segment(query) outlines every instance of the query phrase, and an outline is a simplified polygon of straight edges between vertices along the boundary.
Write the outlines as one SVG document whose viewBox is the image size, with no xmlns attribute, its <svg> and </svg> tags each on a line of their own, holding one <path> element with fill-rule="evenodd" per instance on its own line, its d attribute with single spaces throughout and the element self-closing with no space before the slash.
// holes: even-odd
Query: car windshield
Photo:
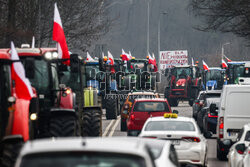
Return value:
<svg viewBox="0 0 250 167">
<path fill-rule="evenodd" d="M 191 76 L 192 75 L 191 68 L 176 68 L 175 73 L 177 73 L 173 75 L 176 75 L 178 79 L 181 78 L 186 78 L 187 76 Z"/>
<path fill-rule="evenodd" d="M 245 141 L 250 141 L 250 131 L 248 131 L 247 133 L 246 131 Z"/>
<path fill-rule="evenodd" d="M 28 78 L 31 84 L 36 90 L 39 94 L 45 94 L 49 93 L 49 71 L 48 64 L 45 60 L 41 59 L 34 59 L 34 76 L 29 78 Z M 25 57 L 22 61 L 25 67 L 28 63 L 26 65 Z M 28 76 L 27 74 L 25 75 Z M 26 72 L 27 73 L 27 69 Z M 25 68 L 26 70 L 26 67 Z"/>
<path fill-rule="evenodd" d="M 219 93 L 206 93 L 205 95 L 205 99 L 208 98 L 220 97 L 222 95 Z"/>
<path fill-rule="evenodd" d="M 128 71 L 126 72 L 135 72 L 135 69 L 140 69 L 143 73 L 143 71 L 147 71 L 147 67 L 145 62 L 143 61 L 138 61 L 134 60 L 136 61 L 131 61 L 129 64 L 128 68 L 127 69 Z"/>
<path fill-rule="evenodd" d="M 145 165 L 145 160 L 141 157 L 133 155 L 108 153 L 90 152 L 86 153 L 82 152 L 64 152 L 62 153 L 44 153 L 29 155 L 25 156 L 22 160 L 20 167 L 144 167 Z"/>
<path fill-rule="evenodd" d="M 153 102 L 149 101 L 151 102 L 136 102 L 133 110 L 135 112 L 164 112 L 162 111 L 167 112 L 169 111 L 168 106 L 166 102 Z"/>
<path fill-rule="evenodd" d="M 219 70 L 208 70 L 210 71 L 206 71 L 206 81 L 213 80 L 219 81 L 220 80 L 224 79 L 222 76 L 221 71 Z"/>
<path fill-rule="evenodd" d="M 234 74 L 235 78 L 239 77 L 243 77 L 244 75 L 244 65 L 237 65 L 239 66 L 235 66 L 234 70 Z"/>
<path fill-rule="evenodd" d="M 61 77 L 61 81 L 60 83 L 64 84 L 69 87 L 75 92 L 75 91 L 79 91 L 80 89 L 80 76 L 77 72 L 73 73 L 70 71 L 70 67 L 67 67 L 67 71 L 63 71 L 63 75 Z"/>
<path fill-rule="evenodd" d="M 148 122 L 148 123 L 145 128 L 145 131 L 195 131 L 195 128 L 192 122 L 182 121 L 152 121 Z"/>
<path fill-rule="evenodd" d="M 133 103 L 135 99 L 144 98 L 150 99 L 155 98 L 156 98 L 156 95 L 130 95 L 129 97 L 129 101 Z"/>
</svg>

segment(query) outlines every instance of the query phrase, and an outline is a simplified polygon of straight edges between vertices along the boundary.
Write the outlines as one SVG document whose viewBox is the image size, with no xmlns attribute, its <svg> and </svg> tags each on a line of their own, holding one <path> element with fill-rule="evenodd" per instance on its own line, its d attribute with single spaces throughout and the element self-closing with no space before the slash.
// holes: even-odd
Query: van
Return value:
<svg viewBox="0 0 250 167">
<path fill-rule="evenodd" d="M 244 125 L 250 122 L 250 85 L 224 85 L 224 86 L 220 100 L 220 104 L 217 123 L 217 157 L 220 161 L 225 159 L 232 144 L 235 143 L 237 138 L 238 134 Z"/>
</svg>

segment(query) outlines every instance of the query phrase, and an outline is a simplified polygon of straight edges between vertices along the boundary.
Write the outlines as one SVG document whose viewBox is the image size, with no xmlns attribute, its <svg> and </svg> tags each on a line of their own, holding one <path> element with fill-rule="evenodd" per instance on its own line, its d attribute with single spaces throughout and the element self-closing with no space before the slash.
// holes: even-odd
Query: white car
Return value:
<svg viewBox="0 0 250 167">
<path fill-rule="evenodd" d="M 244 158 L 242 164 L 243 162 L 242 167 L 249 167 L 250 165 L 250 146 L 248 146 L 244 154 L 245 154 Z"/>
<path fill-rule="evenodd" d="M 141 132 L 139 136 L 142 137 L 161 139 L 166 140 L 170 140 L 175 146 L 179 161 L 182 164 L 191 164 L 198 165 L 207 166 L 207 141 L 201 133 L 194 119 L 185 117 L 178 117 L 177 114 L 164 114 L 164 117 L 152 117 L 148 119 L 145 123 Z"/>
<path fill-rule="evenodd" d="M 114 137 L 110 138 L 113 140 L 113 139 L 121 141 L 136 142 L 142 142 L 146 144 L 151 152 L 156 165 L 156 167 L 179 167 L 178 157 L 175 149 L 173 143 L 172 145 L 170 141 L 162 140 L 156 140 L 151 138 L 147 138 L 129 137 Z"/>
<path fill-rule="evenodd" d="M 145 143 L 141 142 L 135 142 L 104 138 L 59 138 L 57 139 L 49 139 L 29 141 L 25 144 L 20 153 L 16 163 L 15 167 L 77 167 L 88 167 L 92 166 L 97 167 L 156 167 L 151 153 L 148 147 Z"/>
<path fill-rule="evenodd" d="M 237 142 L 231 146 L 231 147 L 228 154 L 228 159 L 229 167 L 237 167 L 242 166 L 242 162 L 245 155 L 244 153 L 245 149 L 243 148 L 247 148 L 249 146 L 250 142 L 250 124 L 246 124 L 241 130 L 236 140 L 237 140 Z"/>
</svg>

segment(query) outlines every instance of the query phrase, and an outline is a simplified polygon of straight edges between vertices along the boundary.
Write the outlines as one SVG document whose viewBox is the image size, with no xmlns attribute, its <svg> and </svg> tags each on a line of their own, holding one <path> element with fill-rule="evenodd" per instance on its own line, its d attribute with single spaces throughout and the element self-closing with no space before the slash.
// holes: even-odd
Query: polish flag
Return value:
<svg viewBox="0 0 250 167">
<path fill-rule="evenodd" d="M 94 61 L 94 60 L 87 51 L 87 61 Z"/>
<path fill-rule="evenodd" d="M 222 59 L 222 68 L 228 68 L 228 66 L 226 62 Z"/>
<path fill-rule="evenodd" d="M 53 40 L 57 42 L 57 46 L 59 58 L 64 59 L 69 59 L 70 57 L 67 44 L 66 41 L 66 39 L 62 25 L 62 24 L 59 12 L 57 6 L 56 2 L 55 4 L 54 13 L 54 17 L 53 34 Z M 69 65 L 70 63 L 68 60 L 65 64 Z"/>
<path fill-rule="evenodd" d="M 193 56 L 192 58 L 192 66 L 195 66 Z"/>
<path fill-rule="evenodd" d="M 12 65 L 11 72 L 12 80 L 16 81 L 15 82 L 15 86 L 16 92 L 17 97 L 21 99 L 29 100 L 34 96 L 31 85 L 29 81 L 26 77 L 25 74 L 25 70 L 22 64 L 19 60 L 19 57 L 16 50 L 13 42 L 11 42 L 11 60 L 13 60 L 14 61 Z"/>
<path fill-rule="evenodd" d="M 209 72 L 209 68 L 207 64 L 203 61 L 202 60 L 203 64 L 203 68 L 204 70 L 208 70 Z"/>
<path fill-rule="evenodd" d="M 130 51 L 129 52 L 128 56 L 130 61 L 131 58 L 132 60 L 132 55 Z"/>
<path fill-rule="evenodd" d="M 115 73 L 115 70 L 113 66 L 114 64 L 114 59 L 111 53 L 108 51 L 108 60 L 110 65 L 112 65 L 111 70 L 112 73 Z"/>
<path fill-rule="evenodd" d="M 154 54 L 153 55 L 152 53 L 153 57 L 148 53 L 149 58 L 149 62 L 148 63 L 153 65 L 154 67 L 154 72 L 157 72 L 158 70 L 157 63 L 156 65 L 156 60 Z"/>
<path fill-rule="evenodd" d="M 224 55 L 224 56 L 227 61 L 228 62 L 232 62 L 232 60 L 227 57 Z"/>
<path fill-rule="evenodd" d="M 133 58 L 132 57 L 131 55 L 130 57 L 131 52 L 130 54 L 126 53 L 122 48 L 122 60 L 124 61 L 128 61 Z"/>
</svg>

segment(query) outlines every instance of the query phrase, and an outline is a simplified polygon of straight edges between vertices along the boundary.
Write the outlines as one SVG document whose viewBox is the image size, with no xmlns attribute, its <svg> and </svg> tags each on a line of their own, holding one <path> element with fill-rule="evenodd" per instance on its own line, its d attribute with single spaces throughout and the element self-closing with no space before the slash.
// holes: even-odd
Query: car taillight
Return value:
<svg viewBox="0 0 250 167">
<path fill-rule="evenodd" d="M 202 106 L 203 106 L 203 102 L 199 102 L 199 105 Z"/>
<path fill-rule="evenodd" d="M 219 116 L 213 115 L 212 116 L 209 112 L 208 115 L 208 117 L 215 117 L 215 118 Z"/>
<path fill-rule="evenodd" d="M 156 139 L 158 137 L 152 136 L 143 136 L 143 138 L 147 138 Z"/>
<path fill-rule="evenodd" d="M 249 149 L 248 154 L 250 154 L 250 150 Z"/>
<path fill-rule="evenodd" d="M 135 115 L 133 114 L 131 114 L 130 118 L 132 121 L 135 120 Z"/>
<path fill-rule="evenodd" d="M 198 142 L 196 143 L 200 142 L 200 139 L 198 137 L 182 137 L 183 140 L 186 140 L 190 142 Z"/>
<path fill-rule="evenodd" d="M 236 151 L 240 154 L 244 154 L 245 153 L 240 150 L 238 150 Z"/>
<path fill-rule="evenodd" d="M 220 117 L 219 122 L 219 138 L 223 138 L 223 134 L 224 130 L 223 131 L 224 127 L 224 118 L 222 117 Z"/>
</svg>

